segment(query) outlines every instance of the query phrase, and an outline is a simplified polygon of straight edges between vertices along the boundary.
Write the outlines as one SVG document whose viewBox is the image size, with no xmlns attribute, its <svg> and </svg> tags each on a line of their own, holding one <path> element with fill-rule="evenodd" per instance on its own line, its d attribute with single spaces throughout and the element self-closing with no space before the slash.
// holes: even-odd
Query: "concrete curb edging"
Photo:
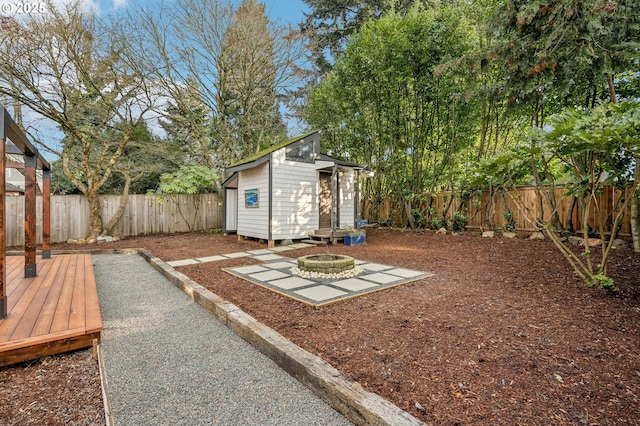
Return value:
<svg viewBox="0 0 640 426">
<path fill-rule="evenodd" d="M 236 306 L 216 295 L 144 249 L 139 249 L 138 253 L 165 277 L 242 338 L 250 343 L 289 374 L 311 390 L 318 396 L 356 425 L 379 425 L 408 426 L 425 425 L 422 422 L 378 395 L 368 391 L 322 359 L 304 350 L 272 329 L 259 322 Z"/>
</svg>

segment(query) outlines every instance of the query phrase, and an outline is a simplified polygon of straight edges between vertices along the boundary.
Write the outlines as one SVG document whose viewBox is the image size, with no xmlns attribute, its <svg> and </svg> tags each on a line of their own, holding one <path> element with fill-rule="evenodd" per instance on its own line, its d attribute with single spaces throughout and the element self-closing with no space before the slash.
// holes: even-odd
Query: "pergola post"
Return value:
<svg viewBox="0 0 640 426">
<path fill-rule="evenodd" d="M 25 256 L 24 277 L 27 278 L 37 276 L 36 263 L 36 171 L 36 156 L 32 155 L 25 155 L 24 159 L 25 163 L 25 191 L 24 202 L 25 220 L 24 224 L 25 230 L 25 241 L 24 246 Z"/>
<path fill-rule="evenodd" d="M 44 158 L 40 156 L 36 148 L 30 143 L 21 129 L 13 120 L 4 106 L 0 105 L 0 165 L 0 305 L 0 319 L 8 316 L 7 301 L 5 223 L 6 166 L 7 142 L 11 141 L 19 153 L 24 154 L 25 182 L 25 277 L 36 277 L 36 168 L 46 171 L 50 171 L 50 165 Z"/>
<path fill-rule="evenodd" d="M 5 233 L 5 217 L 6 167 L 6 157 L 5 153 L 6 143 L 6 139 L 0 139 L 0 319 L 4 318 L 8 315 L 6 275 L 6 256 Z"/>
<path fill-rule="evenodd" d="M 43 170 L 42 204 L 42 258 L 47 259 L 51 258 L 50 238 L 51 222 L 50 186 L 51 180 L 51 174 L 50 170 Z"/>
</svg>

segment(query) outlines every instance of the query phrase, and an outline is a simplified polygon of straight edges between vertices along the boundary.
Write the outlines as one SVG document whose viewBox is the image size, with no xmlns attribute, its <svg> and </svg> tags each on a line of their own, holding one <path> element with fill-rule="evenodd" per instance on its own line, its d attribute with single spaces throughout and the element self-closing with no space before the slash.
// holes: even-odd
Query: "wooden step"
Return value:
<svg viewBox="0 0 640 426">
<path fill-rule="evenodd" d="M 330 236 L 314 234 L 309 234 L 309 239 L 302 241 L 309 243 L 319 245 L 327 245 L 331 240 Z M 344 235 L 334 235 L 332 243 L 335 245 L 339 242 L 344 240 Z"/>
<path fill-rule="evenodd" d="M 329 241 L 330 237 L 329 235 L 313 234 L 308 234 L 309 239 L 312 240 Z"/>
<path fill-rule="evenodd" d="M 329 237 L 331 234 L 331 229 L 325 228 L 321 229 L 319 229 L 314 231 L 314 235 L 321 236 Z M 343 237 L 347 232 L 346 230 L 340 229 L 336 229 L 333 233 L 334 237 Z"/>
<path fill-rule="evenodd" d="M 323 240 L 318 240 L 306 239 L 308 240 L 303 240 L 300 242 L 305 243 L 317 245 L 322 245 L 324 246 L 328 244 L 328 239 L 327 241 Z"/>
</svg>

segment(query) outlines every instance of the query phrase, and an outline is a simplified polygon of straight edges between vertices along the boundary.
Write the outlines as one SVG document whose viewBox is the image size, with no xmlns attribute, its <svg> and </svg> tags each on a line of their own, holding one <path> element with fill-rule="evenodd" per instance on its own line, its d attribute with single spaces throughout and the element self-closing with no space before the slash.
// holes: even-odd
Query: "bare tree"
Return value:
<svg viewBox="0 0 640 426">
<path fill-rule="evenodd" d="M 13 97 L 17 103 L 25 106 L 36 114 L 52 121 L 64 132 L 65 137 L 61 143 L 37 140 L 45 149 L 60 156 L 64 174 L 87 197 L 90 206 L 89 235 L 94 237 L 110 230 L 124 210 L 132 177 L 125 168 L 115 169 L 135 128 L 154 106 L 154 95 L 138 59 L 138 52 L 132 49 L 121 21 L 102 19 L 93 11 L 85 8 L 80 0 L 76 0 L 63 6 L 49 2 L 46 13 L 26 15 L 0 32 L 0 47 L 3 58 L 0 62 L 0 94 Z M 113 173 L 121 173 L 125 181 L 122 202 L 117 213 L 104 226 L 99 195 L 101 189 Z M 111 130 L 116 126 L 120 129 L 116 134 Z"/>
<path fill-rule="evenodd" d="M 202 155 L 212 157 L 210 162 L 220 171 L 230 163 L 269 143 L 268 134 L 273 134 L 279 120 L 278 97 L 296 83 L 295 63 L 304 59 L 304 47 L 300 39 L 292 35 L 291 29 L 268 20 L 264 13 L 264 7 L 252 0 L 243 2 L 237 10 L 217 0 L 177 0 L 158 9 L 138 11 L 141 20 L 140 31 L 135 38 L 141 41 L 146 60 L 151 62 L 150 67 L 158 70 L 157 79 L 162 82 L 170 98 L 178 100 L 186 86 L 199 87 L 201 99 L 211 110 L 211 143 Z"/>
</svg>

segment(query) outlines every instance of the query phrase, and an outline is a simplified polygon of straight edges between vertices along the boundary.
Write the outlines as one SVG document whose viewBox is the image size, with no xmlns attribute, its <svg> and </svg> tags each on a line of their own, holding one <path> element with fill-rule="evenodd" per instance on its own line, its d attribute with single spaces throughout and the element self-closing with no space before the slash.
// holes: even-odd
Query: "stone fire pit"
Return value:
<svg viewBox="0 0 640 426">
<path fill-rule="evenodd" d="M 324 254 L 318 255 L 310 255 L 297 258 L 298 268 L 303 271 L 320 273 L 325 274 L 335 274 L 354 269 L 355 265 L 354 258 L 344 255 Z"/>
</svg>

